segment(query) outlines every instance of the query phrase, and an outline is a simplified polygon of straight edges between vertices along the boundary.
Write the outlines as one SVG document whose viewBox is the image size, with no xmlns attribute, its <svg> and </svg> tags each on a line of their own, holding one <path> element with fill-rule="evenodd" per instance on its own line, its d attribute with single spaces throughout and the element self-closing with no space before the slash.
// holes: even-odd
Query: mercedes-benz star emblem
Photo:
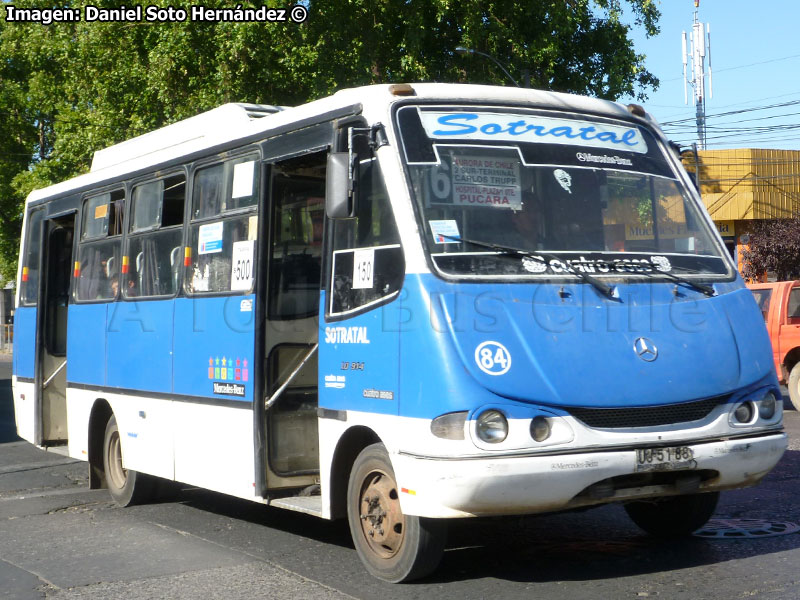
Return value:
<svg viewBox="0 0 800 600">
<path fill-rule="evenodd" d="M 638 337 L 634 343 L 633 348 L 638 357 L 647 362 L 651 362 L 657 359 L 658 353 L 658 349 L 652 340 L 644 337 Z"/>
</svg>

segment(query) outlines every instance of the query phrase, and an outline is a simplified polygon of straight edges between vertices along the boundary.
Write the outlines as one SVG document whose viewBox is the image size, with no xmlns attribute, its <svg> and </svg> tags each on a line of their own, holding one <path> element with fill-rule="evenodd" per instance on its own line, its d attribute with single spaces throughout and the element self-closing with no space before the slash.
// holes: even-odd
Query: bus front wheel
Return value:
<svg viewBox="0 0 800 600">
<path fill-rule="evenodd" d="M 719 497 L 719 492 L 705 493 L 677 496 L 648 501 L 638 501 L 630 502 L 624 505 L 626 511 L 635 524 L 645 531 L 657 537 L 668 538 L 685 537 L 704 526 L 714 513 Z"/>
<path fill-rule="evenodd" d="M 446 535 L 446 526 L 442 521 L 403 514 L 400 507 L 399 492 L 388 453 L 382 444 L 374 444 L 365 448 L 357 457 L 350 474 L 347 496 L 347 506 L 349 526 L 356 551 L 369 572 L 377 578 L 394 583 L 413 580 L 429 574 L 438 566 L 443 553 Z"/>
<path fill-rule="evenodd" d="M 152 482 L 147 476 L 125 468 L 123 462 L 120 433 L 114 416 L 112 415 L 107 424 L 104 437 L 103 450 L 103 462 L 106 484 L 113 498 L 117 504 L 123 507 L 143 502 L 149 497 L 152 486 Z"/>
</svg>

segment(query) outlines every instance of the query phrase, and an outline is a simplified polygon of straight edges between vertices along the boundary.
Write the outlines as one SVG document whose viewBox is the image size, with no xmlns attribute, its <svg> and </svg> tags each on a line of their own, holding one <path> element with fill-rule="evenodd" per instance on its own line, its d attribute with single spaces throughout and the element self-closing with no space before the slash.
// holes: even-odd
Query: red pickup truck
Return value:
<svg viewBox="0 0 800 600">
<path fill-rule="evenodd" d="M 773 350 L 773 358 L 779 381 L 787 385 L 791 401 L 796 409 L 800 409 L 800 281 L 784 281 L 781 282 L 748 284 L 764 317 Z"/>
</svg>

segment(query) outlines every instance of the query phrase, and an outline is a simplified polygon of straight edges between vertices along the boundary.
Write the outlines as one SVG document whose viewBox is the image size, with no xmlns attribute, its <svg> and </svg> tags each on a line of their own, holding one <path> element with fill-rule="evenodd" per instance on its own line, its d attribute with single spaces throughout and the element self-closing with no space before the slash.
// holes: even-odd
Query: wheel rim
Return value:
<svg viewBox="0 0 800 600">
<path fill-rule="evenodd" d="M 125 486 L 127 479 L 127 470 L 123 466 L 119 431 L 113 431 L 108 442 L 108 473 L 109 479 L 112 485 L 119 489 Z"/>
<path fill-rule="evenodd" d="M 359 498 L 359 515 L 362 534 L 368 546 L 374 554 L 384 559 L 393 558 L 399 551 L 403 542 L 405 530 L 405 519 L 400 507 L 399 496 L 393 478 L 384 471 L 376 470 L 369 473 L 362 486 Z"/>
</svg>

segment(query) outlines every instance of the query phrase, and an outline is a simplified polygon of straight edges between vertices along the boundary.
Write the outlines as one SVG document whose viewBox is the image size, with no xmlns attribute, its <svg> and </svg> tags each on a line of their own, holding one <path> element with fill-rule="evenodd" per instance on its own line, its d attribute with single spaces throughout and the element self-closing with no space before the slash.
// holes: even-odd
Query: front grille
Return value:
<svg viewBox="0 0 800 600">
<path fill-rule="evenodd" d="M 605 429 L 622 428 L 648 427 L 688 422 L 703 419 L 718 405 L 727 401 L 728 396 L 720 396 L 703 400 L 679 404 L 645 407 L 609 408 L 567 408 L 569 413 L 589 427 Z"/>
</svg>

